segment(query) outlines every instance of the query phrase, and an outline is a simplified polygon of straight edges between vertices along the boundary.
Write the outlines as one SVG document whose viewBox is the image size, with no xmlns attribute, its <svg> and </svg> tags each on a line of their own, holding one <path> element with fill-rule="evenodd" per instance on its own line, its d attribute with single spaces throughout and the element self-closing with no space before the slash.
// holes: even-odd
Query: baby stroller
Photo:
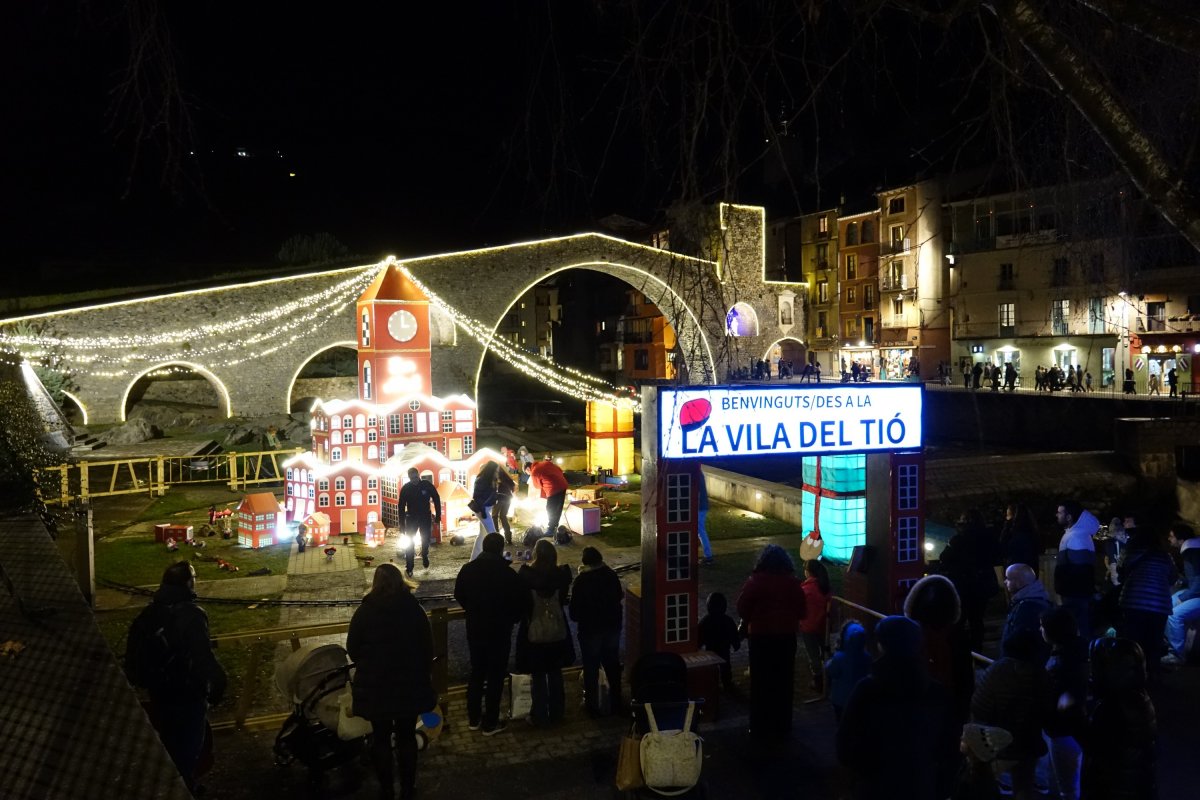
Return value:
<svg viewBox="0 0 1200 800">
<path fill-rule="evenodd" d="M 687 696 L 687 667 L 682 657 L 674 653 L 651 653 L 640 657 L 633 667 L 630 681 L 633 734 L 641 739 L 641 763 L 645 788 L 631 793 L 627 797 L 685 796 L 691 798 L 703 798 L 707 794 L 699 780 L 702 763 L 702 740 L 692 731 L 697 703 Z"/>
<path fill-rule="evenodd" d="M 349 763 L 363 751 L 365 736 L 345 741 L 338 736 L 339 697 L 348 687 L 352 665 L 344 648 L 334 644 L 317 645 L 313 644 L 295 651 L 276 668 L 275 679 L 277 687 L 293 705 L 293 710 L 278 733 L 274 746 L 275 761 L 278 766 L 287 766 L 297 759 L 308 768 L 311 782 L 320 783 L 327 771 Z"/>
</svg>

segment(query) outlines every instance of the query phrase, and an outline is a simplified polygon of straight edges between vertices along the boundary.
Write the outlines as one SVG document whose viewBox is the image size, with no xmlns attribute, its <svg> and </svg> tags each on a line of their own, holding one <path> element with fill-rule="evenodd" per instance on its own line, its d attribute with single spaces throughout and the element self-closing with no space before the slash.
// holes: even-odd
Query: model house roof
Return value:
<svg viewBox="0 0 1200 800">
<path fill-rule="evenodd" d="M 247 510 L 256 515 L 265 514 L 277 514 L 281 509 L 280 504 L 272 493 L 267 493 L 257 493 L 247 494 L 238 506 L 239 511 Z"/>
<path fill-rule="evenodd" d="M 401 271 L 399 266 L 395 264 L 390 264 L 381 271 L 358 299 L 359 303 L 371 302 L 379 300 L 392 301 L 405 301 L 428 302 L 428 297 Z"/>
</svg>

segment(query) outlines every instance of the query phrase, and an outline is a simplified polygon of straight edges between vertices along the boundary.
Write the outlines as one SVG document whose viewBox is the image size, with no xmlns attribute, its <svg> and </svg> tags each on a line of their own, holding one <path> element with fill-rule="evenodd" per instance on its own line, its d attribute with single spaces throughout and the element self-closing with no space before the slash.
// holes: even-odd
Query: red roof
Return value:
<svg viewBox="0 0 1200 800">
<path fill-rule="evenodd" d="M 248 508 L 254 515 L 265 514 L 274 514 L 280 511 L 279 503 L 272 493 L 254 493 L 245 495 L 237 510 L 241 511 Z"/>
<path fill-rule="evenodd" d="M 428 297 L 408 278 L 403 274 L 398 266 L 393 264 L 381 271 L 358 299 L 359 303 L 377 300 L 428 301 Z"/>
</svg>

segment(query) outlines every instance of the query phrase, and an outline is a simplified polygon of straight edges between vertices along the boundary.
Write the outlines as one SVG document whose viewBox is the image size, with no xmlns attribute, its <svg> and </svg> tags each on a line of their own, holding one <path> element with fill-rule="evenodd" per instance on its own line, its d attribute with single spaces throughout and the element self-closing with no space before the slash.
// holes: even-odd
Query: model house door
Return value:
<svg viewBox="0 0 1200 800">
<path fill-rule="evenodd" d="M 462 459 L 462 442 L 461 438 L 450 438 L 448 441 L 448 450 L 447 457 L 452 461 L 458 461 Z"/>
<path fill-rule="evenodd" d="M 340 514 L 340 534 L 346 534 L 358 532 L 357 509 L 341 509 Z"/>
</svg>

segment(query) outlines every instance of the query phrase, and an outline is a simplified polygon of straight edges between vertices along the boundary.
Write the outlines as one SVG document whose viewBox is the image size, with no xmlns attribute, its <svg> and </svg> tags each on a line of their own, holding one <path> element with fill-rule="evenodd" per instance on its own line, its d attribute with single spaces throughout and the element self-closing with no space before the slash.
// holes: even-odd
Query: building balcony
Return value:
<svg viewBox="0 0 1200 800">
<path fill-rule="evenodd" d="M 899 276 L 886 275 L 882 276 L 880 280 L 881 289 L 884 291 L 907 291 L 910 287 L 910 281 L 907 274 L 897 275 Z"/>
<path fill-rule="evenodd" d="M 1010 291 L 1016 288 L 1014 278 L 999 278 L 997 284 L 997 291 Z"/>
<path fill-rule="evenodd" d="M 908 236 L 900 240 L 883 241 L 880 245 L 880 251 L 881 255 L 892 255 L 906 252 L 912 250 L 912 240 Z"/>
</svg>

